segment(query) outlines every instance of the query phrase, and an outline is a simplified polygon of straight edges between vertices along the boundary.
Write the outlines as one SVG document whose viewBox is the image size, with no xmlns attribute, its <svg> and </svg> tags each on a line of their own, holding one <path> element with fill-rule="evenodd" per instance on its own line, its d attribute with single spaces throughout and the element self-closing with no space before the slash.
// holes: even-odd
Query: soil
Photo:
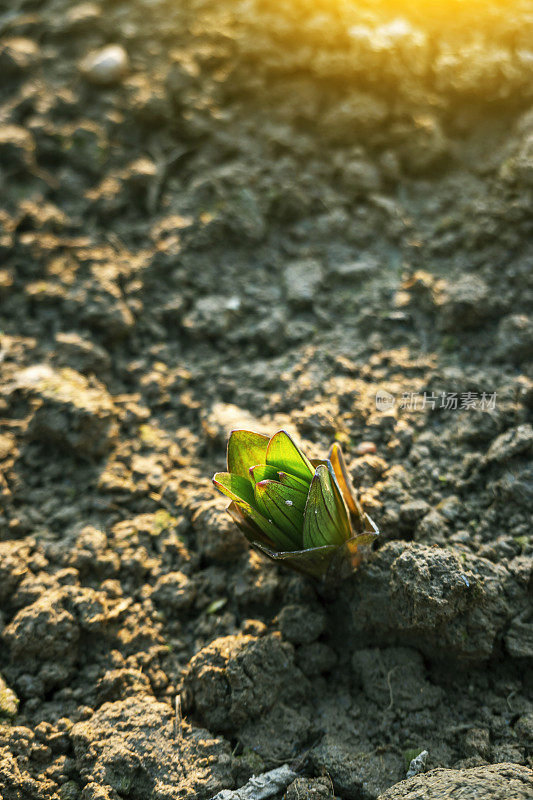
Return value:
<svg viewBox="0 0 533 800">
<path fill-rule="evenodd" d="M 531 511 L 533 503 L 533 284 L 532 280 L 533 126 L 532 2 L 411 3 L 280 0 L 120 0 L 74 3 L 70 0 L 20 0 L 0 6 L 0 740 L 1 800 L 206 799 L 286 762 L 301 776 L 286 789 L 286 799 L 401 800 L 449 797 L 517 800 L 533 797 L 533 636 Z M 209 480 L 224 464 L 227 433 L 235 425 L 270 433 L 286 427 L 313 457 L 323 457 L 334 438 L 341 442 L 366 509 L 381 529 L 380 542 L 355 574 L 329 591 L 250 552 Z"/>
</svg>

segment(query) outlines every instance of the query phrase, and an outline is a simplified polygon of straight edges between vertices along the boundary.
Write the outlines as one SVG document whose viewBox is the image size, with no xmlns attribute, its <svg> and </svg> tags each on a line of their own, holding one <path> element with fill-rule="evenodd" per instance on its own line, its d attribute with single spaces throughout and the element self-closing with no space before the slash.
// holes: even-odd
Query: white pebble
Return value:
<svg viewBox="0 0 533 800">
<path fill-rule="evenodd" d="M 128 68 L 128 56 L 124 48 L 119 45 L 109 45 L 101 49 L 90 53 L 83 61 L 80 66 L 82 73 L 87 80 L 98 85 L 110 85 L 119 81 L 125 74 Z"/>
</svg>

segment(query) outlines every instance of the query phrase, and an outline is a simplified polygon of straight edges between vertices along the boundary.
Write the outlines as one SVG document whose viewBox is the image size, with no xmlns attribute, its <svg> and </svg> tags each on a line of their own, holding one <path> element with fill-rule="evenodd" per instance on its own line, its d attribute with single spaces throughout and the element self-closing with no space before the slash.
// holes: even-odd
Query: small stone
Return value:
<svg viewBox="0 0 533 800">
<path fill-rule="evenodd" d="M 209 500 L 199 504 L 192 514 L 192 523 L 196 538 L 196 545 L 198 552 L 207 562 L 224 563 L 234 563 L 248 548 L 247 541 L 228 514 L 225 508 L 221 507 L 219 499 Z"/>
<path fill-rule="evenodd" d="M 340 102 L 331 106 L 322 116 L 320 123 L 326 137 L 332 142 L 352 144 L 355 137 L 362 134 L 371 139 L 372 133 L 382 125 L 390 113 L 389 105 L 374 93 L 357 92 L 352 90 L 348 96 Z"/>
<path fill-rule="evenodd" d="M 18 711 L 19 701 L 16 695 L 7 685 L 0 674 L 0 721 L 7 719 L 11 719 L 16 716 Z"/>
<path fill-rule="evenodd" d="M 178 612 L 187 610 L 192 604 L 196 595 L 196 584 L 180 571 L 176 571 L 160 576 L 153 589 L 152 598 L 157 607 L 161 609 L 166 616 L 172 615 L 172 612 Z"/>
<path fill-rule="evenodd" d="M 503 744 L 494 746 L 492 749 L 492 754 L 491 759 L 494 764 L 507 763 L 525 764 L 525 755 L 524 750 L 509 743 L 505 743 Z"/>
<path fill-rule="evenodd" d="M 454 332 L 458 330 L 467 330 L 475 328 L 492 314 L 491 297 L 487 284 L 481 279 L 474 275 L 463 275 L 456 283 L 448 285 L 443 291 L 439 301 L 441 308 L 441 316 L 440 325 L 443 330 Z"/>
<path fill-rule="evenodd" d="M 370 454 L 375 454 L 377 451 L 377 447 L 375 443 L 367 441 L 364 441 L 359 443 L 355 449 L 355 454 L 359 456 Z"/>
<path fill-rule="evenodd" d="M 77 656 L 77 645 L 79 637 L 79 629 L 73 614 L 62 605 L 64 590 L 55 592 L 51 590 L 42 594 L 39 600 L 19 611 L 4 631 L 3 639 L 10 653 L 12 662 L 22 671 L 29 674 L 40 672 L 39 677 L 44 679 L 45 670 L 48 686 L 64 684 L 70 677 L 72 666 Z M 17 689 L 27 695 L 35 693 L 29 681 L 24 681 L 21 676 L 17 681 Z M 56 674 L 52 674 L 51 668 L 56 666 L 60 669 Z"/>
<path fill-rule="evenodd" d="M 360 159 L 355 159 L 350 161 L 343 167 L 341 179 L 343 187 L 351 194 L 365 194 L 378 191 L 381 185 L 381 179 L 379 171 L 371 161 Z"/>
<path fill-rule="evenodd" d="M 387 469 L 387 461 L 376 455 L 367 455 L 355 459 L 352 463 L 350 469 L 351 475 L 354 482 L 357 486 L 363 485 L 367 486 L 372 484 L 382 476 Z"/>
<path fill-rule="evenodd" d="M 197 653 L 191 660 L 184 678 L 184 687 L 187 708 L 194 711 L 197 717 L 213 732 L 233 732 L 243 726 L 249 721 L 265 713 L 276 704 L 297 696 L 301 698 L 308 685 L 305 676 L 294 664 L 294 651 L 292 645 L 281 640 L 279 634 L 272 634 L 258 638 L 240 635 L 217 638 Z"/>
<path fill-rule="evenodd" d="M 516 658 L 533 658 L 533 621 L 528 621 L 526 613 L 513 619 L 506 634 L 505 639 L 506 648 L 510 655 Z"/>
<path fill-rule="evenodd" d="M 15 450 L 16 444 L 16 438 L 13 434 L 9 433 L 0 433 L 0 461 L 6 458 Z"/>
<path fill-rule="evenodd" d="M 14 38 L 4 39 L 0 44 L 0 69 L 3 75 L 10 75 L 24 72 L 34 66 L 38 59 L 39 55 L 39 49 L 37 44 L 32 39 L 20 37 L 12 37 Z"/>
<path fill-rule="evenodd" d="M 515 314 L 504 317 L 499 324 L 496 340 L 496 346 L 495 355 L 498 360 L 507 361 L 511 361 L 514 363 L 519 363 L 526 360 L 533 359 L 533 320 L 528 316 L 524 314 Z"/>
<path fill-rule="evenodd" d="M 343 283 L 356 283 L 373 276 L 377 273 L 379 266 L 378 260 L 372 257 L 368 257 L 349 262 L 343 262 L 333 265 L 330 269 L 331 275 Z"/>
<path fill-rule="evenodd" d="M 101 373 L 107 373 L 111 364 L 110 357 L 105 349 L 89 339 L 85 339 L 76 333 L 60 333 L 56 334 L 55 338 L 57 350 L 56 361 L 61 366 L 69 366 L 84 374 L 93 373 L 97 375 Z"/>
<path fill-rule="evenodd" d="M 331 783 L 328 777 L 310 778 L 300 777 L 288 786 L 285 796 L 285 800 L 303 800 L 304 797 L 307 800 L 334 800 L 334 796 L 332 792 Z"/>
<path fill-rule="evenodd" d="M 401 504 L 399 511 L 401 521 L 408 526 L 412 527 L 430 511 L 430 506 L 425 500 L 420 499 L 405 502 Z"/>
<path fill-rule="evenodd" d="M 0 299 L 5 298 L 11 291 L 14 283 L 12 271 L 5 269 L 0 269 Z"/>
<path fill-rule="evenodd" d="M 117 700 L 122 700 L 128 697 L 143 694 L 150 694 L 151 689 L 149 679 L 142 671 L 131 668 L 117 668 L 119 669 L 108 670 L 98 682 L 96 688 L 98 703 L 100 705 L 105 702 L 109 702 Z"/>
<path fill-rule="evenodd" d="M 334 437 L 339 427 L 339 418 L 338 408 L 332 403 L 320 402 L 315 404 L 311 404 L 294 415 L 294 420 L 298 428 L 299 433 L 310 438 L 315 438 L 323 434 L 329 437 Z"/>
<path fill-rule="evenodd" d="M 158 172 L 158 168 L 155 162 L 151 159 L 147 157 L 140 157 L 129 164 L 125 174 L 125 179 L 130 186 L 134 189 L 144 189 L 152 183 Z"/>
<path fill-rule="evenodd" d="M 288 301 L 295 306 L 303 307 L 312 305 L 324 276 L 322 266 L 317 260 L 309 258 L 295 261 L 287 265 L 283 277 Z"/>
<path fill-rule="evenodd" d="M 533 448 L 533 428 L 531 424 L 527 423 L 513 428 L 509 429 L 496 438 L 490 446 L 485 458 L 485 463 L 489 464 L 494 463 L 504 463 L 517 456 L 527 456 Z"/>
<path fill-rule="evenodd" d="M 406 777 L 409 778 L 414 776 L 424 771 L 426 762 L 429 754 L 427 750 L 423 750 L 420 754 L 411 760 L 407 773 Z"/>
<path fill-rule="evenodd" d="M 308 606 L 292 605 L 288 605 L 283 608 L 278 617 L 279 626 L 283 637 L 295 644 L 309 644 L 315 641 L 321 635 L 325 628 L 326 622 L 323 612 L 309 608 Z"/>
<path fill-rule="evenodd" d="M 442 500 L 437 506 L 438 511 L 444 518 L 453 522 L 459 518 L 464 509 L 464 505 L 456 495 L 452 495 Z"/>
<path fill-rule="evenodd" d="M 236 295 L 227 296 L 223 295 L 208 295 L 198 299 L 189 313 L 182 319 L 183 328 L 192 335 L 201 335 L 207 338 L 214 338 L 228 332 L 234 323 L 241 309 L 241 298 Z"/>
<path fill-rule="evenodd" d="M 491 749 L 489 731 L 488 729 L 476 728 L 472 728 L 466 733 L 463 745 L 463 751 L 466 756 L 473 756 L 478 755 L 487 760 L 491 757 Z"/>
<path fill-rule="evenodd" d="M 8 124 L 3 124 L 0 128 L 0 166 L 10 171 L 31 168 L 35 165 L 35 141 L 32 133 L 28 130 L 20 126 Z"/>
<path fill-rule="evenodd" d="M 414 175 L 433 174 L 436 168 L 440 167 L 445 160 L 449 153 L 449 145 L 438 119 L 428 115 L 423 115 L 414 120 L 414 129 L 411 125 L 406 133 L 406 140 L 400 148 L 402 166 L 410 174 Z"/>
<path fill-rule="evenodd" d="M 350 588 L 354 596 L 349 601 L 356 612 L 350 620 L 350 632 L 343 635 L 354 641 L 379 643 L 395 640 L 416 642 L 417 650 L 432 658 L 446 659 L 474 663 L 489 659 L 505 635 L 517 605 L 526 604 L 528 576 L 513 579 L 510 572 L 502 563 L 494 564 L 488 560 L 449 548 L 390 542 L 382 547 L 369 562 L 359 567 L 357 583 Z M 374 612 L 377 604 L 380 609 L 379 617 Z M 513 597 L 513 606 L 509 603 L 508 595 Z"/>
<path fill-rule="evenodd" d="M 326 734 L 318 746 L 313 749 L 310 754 L 311 763 L 317 772 L 329 775 L 332 781 L 335 793 L 348 800 L 378 800 L 384 790 L 401 780 L 406 771 L 402 757 L 384 745 L 377 754 L 365 743 L 355 748 L 340 735 Z"/>
<path fill-rule="evenodd" d="M 34 412 L 28 428 L 28 435 L 31 440 L 53 442 L 86 458 L 100 457 L 110 448 L 117 431 L 115 409 L 111 398 L 102 385 L 95 382 L 91 385 L 84 376 L 70 369 L 56 371 L 44 364 L 37 364 L 20 372 L 17 377 L 17 386 L 28 394 L 34 405 Z"/>
<path fill-rule="evenodd" d="M 62 23 L 61 30 L 70 35 L 73 34 L 86 33 L 98 25 L 99 20 L 102 15 L 102 9 L 97 5 L 91 2 L 83 2 L 73 6 L 68 10 Z"/>
<path fill-rule="evenodd" d="M 519 717 L 514 727 L 515 733 L 527 742 L 528 745 L 533 745 L 533 712 L 528 712 Z"/>
<path fill-rule="evenodd" d="M 127 54 L 124 48 L 120 45 L 112 44 L 91 53 L 82 61 L 80 68 L 83 75 L 88 81 L 96 85 L 107 86 L 115 84 L 121 80 L 127 72 L 129 63 Z"/>
</svg>

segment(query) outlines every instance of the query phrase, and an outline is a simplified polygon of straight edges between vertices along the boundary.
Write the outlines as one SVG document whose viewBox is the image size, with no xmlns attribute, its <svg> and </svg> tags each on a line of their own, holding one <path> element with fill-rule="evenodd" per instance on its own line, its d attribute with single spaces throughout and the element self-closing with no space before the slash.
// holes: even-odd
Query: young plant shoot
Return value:
<svg viewBox="0 0 533 800">
<path fill-rule="evenodd" d="M 214 486 L 231 500 L 228 511 L 251 545 L 274 560 L 279 561 L 296 570 L 316 577 L 338 575 L 348 566 L 355 569 L 361 558 L 361 548 L 372 543 L 378 535 L 378 529 L 361 507 L 355 495 L 340 446 L 334 442 L 327 460 L 309 460 L 285 430 L 278 431 L 271 438 L 251 431 L 235 430 L 230 433 L 227 449 L 227 471 L 214 474 Z"/>
</svg>

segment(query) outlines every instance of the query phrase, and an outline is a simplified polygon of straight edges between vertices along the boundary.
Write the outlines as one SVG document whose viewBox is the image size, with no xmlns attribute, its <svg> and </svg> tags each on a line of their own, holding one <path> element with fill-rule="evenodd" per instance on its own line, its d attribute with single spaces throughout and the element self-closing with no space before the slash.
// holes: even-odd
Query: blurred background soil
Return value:
<svg viewBox="0 0 533 800">
<path fill-rule="evenodd" d="M 360 800 L 457 797 L 509 800 L 533 797 L 532 412 L 533 3 L 310 0 L 109 0 L 3 0 L 0 7 L 0 792 L 2 800 L 207 799 L 285 762 L 302 772 L 285 797 Z M 226 433 L 235 425 L 270 433 L 284 426 L 315 456 L 323 456 L 333 439 L 341 441 L 366 508 L 383 532 L 375 554 L 333 596 L 249 552 L 211 486 L 210 475 L 224 466 Z M 421 773 L 403 783 L 412 759 L 427 750 Z M 396 399 L 388 409 L 376 408 L 377 390 Z M 443 407 L 442 394 L 457 394 L 457 408 Z M 175 697 L 180 696 L 184 722 L 175 724 Z"/>
</svg>

